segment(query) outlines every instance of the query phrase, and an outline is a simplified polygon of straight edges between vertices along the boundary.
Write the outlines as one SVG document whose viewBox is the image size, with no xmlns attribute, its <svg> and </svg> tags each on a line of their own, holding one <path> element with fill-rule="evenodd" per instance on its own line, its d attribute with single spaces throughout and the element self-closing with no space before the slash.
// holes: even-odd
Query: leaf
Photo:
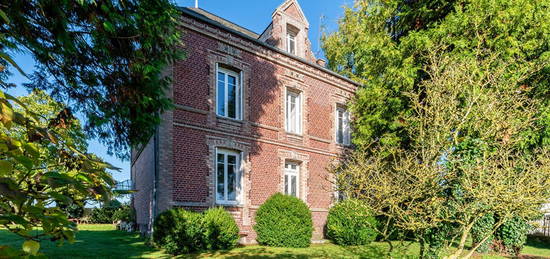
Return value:
<svg viewBox="0 0 550 259">
<path fill-rule="evenodd" d="M 13 164 L 11 162 L 4 160 L 0 160 L 0 175 L 10 173 L 13 169 Z"/>
<path fill-rule="evenodd" d="M 113 33 L 115 30 L 115 29 L 112 23 L 111 23 L 107 21 L 106 20 L 103 24 L 104 29 L 109 32 Z"/>
<path fill-rule="evenodd" d="M 40 243 L 37 242 L 33 240 L 28 240 L 24 242 L 22 246 L 23 250 L 24 251 L 32 255 L 37 255 L 38 251 L 40 248 Z"/>
<path fill-rule="evenodd" d="M 29 170 L 31 170 L 33 167 L 33 160 L 25 156 L 16 156 L 15 158 L 18 162 L 24 166 Z"/>
<path fill-rule="evenodd" d="M 39 150 L 38 149 L 35 144 L 31 143 L 25 143 L 23 146 L 26 151 L 35 159 L 39 158 L 40 154 Z"/>
<path fill-rule="evenodd" d="M 3 102 L 2 102 L 0 106 L 1 110 L 1 119 L 3 123 L 8 123 L 12 121 L 13 119 L 13 110 L 10 106 Z"/>
<path fill-rule="evenodd" d="M 26 73 L 22 70 L 14 60 L 7 54 L 6 53 L 0 52 L 0 58 L 1 58 L 5 60 L 18 70 L 23 76 L 27 77 Z"/>
<path fill-rule="evenodd" d="M 1 9 L 0 11 L 0 16 L 5 22 L 6 23 L 10 23 L 10 21 L 8 17 L 5 12 L 4 13 Z"/>
</svg>

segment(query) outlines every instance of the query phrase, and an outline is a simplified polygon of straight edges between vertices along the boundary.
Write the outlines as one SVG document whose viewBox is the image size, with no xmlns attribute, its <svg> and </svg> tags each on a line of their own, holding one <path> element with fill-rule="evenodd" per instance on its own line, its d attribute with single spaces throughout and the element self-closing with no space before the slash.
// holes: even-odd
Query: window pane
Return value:
<svg viewBox="0 0 550 259">
<path fill-rule="evenodd" d="M 217 174 L 217 199 L 220 200 L 225 200 L 224 193 L 225 189 L 224 176 L 224 170 L 225 172 L 224 165 L 224 155 L 222 154 L 218 154 Z"/>
<path fill-rule="evenodd" d="M 230 76 L 229 74 L 228 79 L 228 84 L 235 85 L 236 85 L 236 78 L 234 76 Z"/>
<path fill-rule="evenodd" d="M 285 183 L 284 181 L 285 191 L 284 189 L 285 194 L 289 194 L 289 187 L 288 189 L 289 183 L 289 179 L 288 179 L 289 177 L 286 173 L 285 175 Z"/>
<path fill-rule="evenodd" d="M 338 117 L 337 118 L 337 143 L 343 143 L 343 137 L 344 139 L 343 132 L 343 117 L 342 110 L 338 110 L 337 113 Z"/>
<path fill-rule="evenodd" d="M 227 177 L 228 177 L 227 196 L 228 194 L 227 200 L 231 201 L 235 201 L 236 199 L 236 165 L 232 164 L 229 164 L 227 168 L 228 168 Z M 233 157 L 235 156 L 229 156 L 228 157 L 228 161 L 229 161 L 231 157 L 235 158 Z"/>
<path fill-rule="evenodd" d="M 230 83 L 228 84 L 228 117 L 232 118 L 236 118 L 236 101 L 237 97 L 236 94 L 235 78 L 236 77 L 228 76 L 228 79 Z M 232 85 L 231 83 L 232 81 L 233 83 Z"/>
<path fill-rule="evenodd" d="M 296 180 L 297 176 L 293 175 L 289 177 L 291 177 L 291 195 L 293 196 L 297 196 L 297 182 Z"/>
<path fill-rule="evenodd" d="M 218 78 L 222 77 L 221 78 L 221 80 L 218 80 L 217 95 L 217 111 L 218 115 L 226 116 L 225 115 L 225 74 L 221 73 L 218 73 Z"/>
</svg>

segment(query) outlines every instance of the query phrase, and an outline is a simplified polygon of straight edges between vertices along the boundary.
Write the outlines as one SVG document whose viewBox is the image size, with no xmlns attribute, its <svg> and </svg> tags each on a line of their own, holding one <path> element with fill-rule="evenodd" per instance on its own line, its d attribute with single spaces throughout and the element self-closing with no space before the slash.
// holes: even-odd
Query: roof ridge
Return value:
<svg viewBox="0 0 550 259">
<path fill-rule="evenodd" d="M 210 19 L 220 23 L 228 27 L 236 27 L 232 29 L 235 29 L 255 38 L 259 38 L 261 35 L 256 32 L 249 29 L 224 18 L 210 12 L 200 8 L 183 7 L 178 7 L 179 10 L 186 9 L 193 11 L 197 13 L 205 16 Z M 207 15 L 213 16 L 212 17 L 208 17 Z M 218 19 L 213 19 L 211 18 L 216 18 Z M 228 26 L 228 25 L 232 25 L 233 26 Z M 226 23 L 228 24 L 223 24 Z"/>
</svg>

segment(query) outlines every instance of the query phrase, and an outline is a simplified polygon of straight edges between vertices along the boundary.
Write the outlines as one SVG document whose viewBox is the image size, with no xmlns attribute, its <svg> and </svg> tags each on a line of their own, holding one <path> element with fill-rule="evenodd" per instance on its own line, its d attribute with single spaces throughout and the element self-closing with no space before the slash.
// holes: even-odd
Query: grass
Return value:
<svg viewBox="0 0 550 259">
<path fill-rule="evenodd" d="M 40 252 L 44 253 L 50 258 L 162 258 L 167 256 L 160 251 L 146 246 L 143 239 L 138 234 L 119 231 L 115 230 L 114 226 L 110 224 L 104 225 L 79 225 L 79 231 L 76 235 L 76 241 L 72 244 L 66 243 L 59 248 L 54 242 L 45 241 L 41 242 L 41 247 Z M 22 241 L 19 237 L 5 230 L 0 230 L 0 245 L 8 245 L 20 249 Z"/>
<path fill-rule="evenodd" d="M 81 225 L 77 234 L 77 239 L 75 243 L 57 247 L 54 243 L 46 241 L 42 242 L 41 252 L 45 254 L 50 258 L 170 258 L 172 257 L 156 249 L 147 246 L 142 238 L 138 234 L 116 231 L 113 225 Z M 313 245 L 308 248 L 277 248 L 258 246 L 251 246 L 241 247 L 226 251 L 207 252 L 181 256 L 177 258 L 242 258 L 246 259 L 263 258 L 295 258 L 299 259 L 314 258 L 384 258 L 389 244 L 383 243 L 374 243 L 368 246 L 354 247 L 343 247 L 331 244 L 325 244 Z M 534 256 L 522 258 L 550 258 L 550 239 L 530 239 L 521 253 Z M 19 237 L 5 230 L 0 230 L 0 245 L 8 245 L 19 248 L 22 242 Z M 416 258 L 419 250 L 419 245 L 412 242 L 404 253 L 393 253 L 394 258 Z M 507 258 L 498 255 L 488 255 L 481 258 L 488 259 Z"/>
</svg>

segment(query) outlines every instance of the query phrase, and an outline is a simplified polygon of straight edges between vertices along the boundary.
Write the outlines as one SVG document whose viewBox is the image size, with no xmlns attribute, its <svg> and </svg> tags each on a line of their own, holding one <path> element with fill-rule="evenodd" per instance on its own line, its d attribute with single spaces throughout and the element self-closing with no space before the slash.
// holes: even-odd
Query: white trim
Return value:
<svg viewBox="0 0 550 259">
<path fill-rule="evenodd" d="M 283 191 L 286 195 L 291 195 L 292 182 L 291 178 L 292 176 L 296 177 L 295 183 L 297 185 L 294 187 L 296 191 L 295 197 L 300 198 L 300 185 L 301 187 L 300 180 L 301 180 L 300 173 L 300 163 L 295 162 L 291 161 L 285 161 L 284 170 L 284 178 L 283 176 L 284 181 L 283 186 L 284 186 Z M 287 169 L 287 165 L 294 166 L 292 165 L 296 166 L 296 169 L 288 168 Z M 287 176 L 289 177 L 288 182 L 287 181 Z"/>
<path fill-rule="evenodd" d="M 302 109 L 302 92 L 295 91 L 289 90 L 287 87 L 285 97 L 285 128 L 286 132 L 301 135 L 302 133 L 302 116 L 303 118 Z M 295 107 L 294 108 L 295 114 L 294 118 L 289 117 L 292 115 L 290 110 L 291 98 L 294 98 L 294 103 Z"/>
<path fill-rule="evenodd" d="M 227 69 L 221 68 L 218 63 L 216 63 L 215 84 L 215 91 L 216 103 L 215 108 L 217 116 L 232 119 L 238 120 L 242 120 L 243 116 L 242 79 L 242 71 L 238 73 Z M 229 82 L 228 77 L 230 76 L 234 77 L 236 81 L 235 85 L 236 89 L 235 111 L 235 118 L 229 116 L 229 104 L 228 100 L 229 96 L 228 90 L 229 86 Z M 224 74 L 224 114 L 220 114 L 218 107 L 219 97 L 218 86 L 219 82 L 218 75 L 220 72 Z"/>
<path fill-rule="evenodd" d="M 238 205 L 242 204 L 242 189 L 243 191 L 242 183 L 243 173 L 242 152 L 233 151 L 231 150 L 218 147 L 216 148 L 216 152 L 214 160 L 214 176 L 215 180 L 214 185 L 214 192 L 216 204 L 223 205 Z M 227 160 L 228 156 L 235 156 L 236 163 L 235 166 L 236 181 L 235 192 L 235 201 L 228 200 L 228 167 L 230 166 Z M 219 200 L 218 196 L 218 155 L 220 154 L 224 155 L 224 195 L 223 193 L 224 199 Z"/>
<path fill-rule="evenodd" d="M 335 141 L 337 144 L 346 145 L 346 146 L 351 144 L 351 138 L 350 117 L 350 113 L 345 108 L 337 106 L 335 114 Z M 342 116 L 342 128 L 340 128 L 340 112 Z M 341 141 L 339 137 L 340 132 L 340 130 L 342 135 L 342 139 Z"/>
</svg>

